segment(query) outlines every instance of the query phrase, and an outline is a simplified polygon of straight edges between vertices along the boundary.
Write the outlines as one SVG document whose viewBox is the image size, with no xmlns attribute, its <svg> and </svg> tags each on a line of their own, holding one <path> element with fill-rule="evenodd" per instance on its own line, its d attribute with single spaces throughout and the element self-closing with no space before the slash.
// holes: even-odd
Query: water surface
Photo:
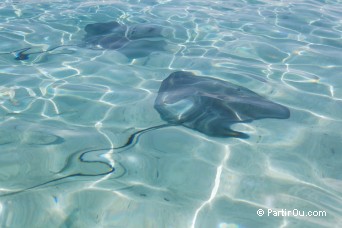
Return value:
<svg viewBox="0 0 342 228">
<path fill-rule="evenodd" d="M 205 227 L 338 227 L 342 222 L 342 135 L 342 82 L 340 76 L 342 69 L 342 3 L 336 0 L 275 1 L 269 0 L 252 1 L 156 0 L 100 1 L 36 0 L 18 1 L 4 0 L 0 5 L 0 227 Z M 152 106 L 161 83 L 171 72 L 182 70 L 227 81 L 247 88 L 290 109 L 291 117 L 285 120 L 265 119 L 246 124 L 233 125 L 234 130 L 248 133 L 250 139 L 216 138 L 179 126 L 157 129 L 141 135 L 135 145 L 119 150 L 108 149 L 122 146 L 130 135 L 139 130 L 165 123 Z M 153 52 L 146 57 L 131 59 L 116 50 L 95 50 L 74 46 L 59 48 L 47 53 L 34 54 L 24 61 L 15 61 L 15 50 L 30 47 L 37 52 L 61 45 L 78 45 L 85 35 L 84 28 L 89 23 L 115 21 L 128 26 L 149 22 L 163 27 L 168 31 L 165 50 Z M 257 216 L 257 209 L 316 211 L 325 211 L 327 216 Z"/>
</svg>

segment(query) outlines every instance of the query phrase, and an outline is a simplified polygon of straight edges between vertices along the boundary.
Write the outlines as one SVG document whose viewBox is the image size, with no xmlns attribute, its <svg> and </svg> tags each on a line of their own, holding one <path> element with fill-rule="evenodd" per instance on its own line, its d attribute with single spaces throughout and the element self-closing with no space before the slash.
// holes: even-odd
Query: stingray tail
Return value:
<svg viewBox="0 0 342 228">
<path fill-rule="evenodd" d="M 69 47 L 71 46 L 76 47 L 80 45 L 59 45 L 48 49 L 44 51 L 31 52 L 27 53 L 26 52 L 32 48 L 25 48 L 13 51 L 14 52 L 8 53 L 10 54 L 14 54 L 15 58 L 15 60 L 19 60 L 20 61 L 24 60 L 28 60 L 30 55 L 35 54 L 37 54 L 48 53 L 59 48 L 64 47 Z"/>
<path fill-rule="evenodd" d="M 163 124 L 161 125 L 160 125 L 144 129 L 136 132 L 130 135 L 130 136 L 125 144 L 119 147 L 113 148 L 114 149 L 119 149 L 126 148 L 126 147 L 135 145 L 138 141 L 139 137 L 143 134 L 150 131 L 166 127 L 174 126 L 176 124 Z"/>
<path fill-rule="evenodd" d="M 116 172 L 116 168 L 108 162 L 103 161 L 99 160 L 89 160 L 85 158 L 86 155 L 91 153 L 105 150 L 120 149 L 126 148 L 135 145 L 138 141 L 139 137 L 146 132 L 166 127 L 173 126 L 173 124 L 164 124 L 152 127 L 138 131 L 130 135 L 130 136 L 125 144 L 119 147 L 111 148 L 106 148 L 90 150 L 81 153 L 77 152 L 72 154 L 66 161 L 65 165 L 62 169 L 57 172 L 60 174 L 66 172 L 73 167 L 73 163 L 77 159 L 80 163 L 87 164 L 85 163 L 101 164 L 105 167 L 107 167 L 106 170 L 100 173 L 89 173 L 77 172 L 67 175 L 62 176 L 27 188 L 10 192 L 5 193 L 0 195 L 2 197 L 13 195 L 24 192 L 55 183 L 74 177 L 91 177 L 104 176 Z M 121 175 L 115 177 L 117 178 L 120 177 L 126 173 L 125 167 L 121 166 L 123 170 Z"/>
<path fill-rule="evenodd" d="M 13 195 L 31 190 L 51 184 L 74 177 L 88 177 L 103 176 L 108 175 L 116 171 L 115 167 L 109 163 L 104 161 L 94 161 L 83 158 L 89 153 L 94 151 L 85 151 L 79 155 L 79 152 L 73 153 L 67 160 L 65 166 L 56 174 L 60 174 L 67 171 L 67 170 L 72 168 L 73 161 L 77 155 L 77 157 L 80 163 L 84 163 L 85 164 L 89 163 L 100 164 L 104 165 L 104 167 L 107 167 L 106 170 L 100 173 L 84 173 L 82 172 L 74 173 L 66 175 L 50 180 L 44 182 L 30 187 L 14 191 L 9 192 L 2 194 L 0 194 L 0 197 L 8 196 Z M 126 171 L 124 170 L 122 175 L 118 176 L 119 177 L 123 175 Z"/>
</svg>

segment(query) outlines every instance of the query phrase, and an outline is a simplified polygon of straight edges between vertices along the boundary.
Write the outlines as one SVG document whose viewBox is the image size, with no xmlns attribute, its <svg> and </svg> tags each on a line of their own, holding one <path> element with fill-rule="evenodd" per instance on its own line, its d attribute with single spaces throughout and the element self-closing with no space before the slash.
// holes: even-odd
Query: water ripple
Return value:
<svg viewBox="0 0 342 228">
<path fill-rule="evenodd" d="M 341 0 L 306 0 L 294 1 L 254 0 L 233 1 L 129 0 L 123 1 L 7 0 L 0 2 L 0 227 L 7 227 L 199 227 L 334 227 L 342 222 L 341 211 L 342 183 L 341 166 L 342 90 L 340 75 L 342 67 L 341 51 L 342 45 Z M 164 124 L 152 106 L 161 81 L 178 69 L 229 81 L 248 88 L 291 109 L 291 119 L 284 121 L 267 119 L 231 126 L 235 130 L 247 132 L 252 136 L 248 140 L 212 138 L 179 126 L 147 128 Z M 157 51 L 143 58 L 131 59 L 116 50 L 92 50 L 80 46 L 84 35 L 84 28 L 88 23 L 115 21 L 123 25 L 150 24 L 161 26 L 165 32 L 165 51 Z M 323 210 L 328 213 L 326 217 L 267 216 L 259 217 L 255 212 L 259 209 L 295 209 L 302 210 Z M 17 61 L 20 52 L 30 58 Z"/>
</svg>

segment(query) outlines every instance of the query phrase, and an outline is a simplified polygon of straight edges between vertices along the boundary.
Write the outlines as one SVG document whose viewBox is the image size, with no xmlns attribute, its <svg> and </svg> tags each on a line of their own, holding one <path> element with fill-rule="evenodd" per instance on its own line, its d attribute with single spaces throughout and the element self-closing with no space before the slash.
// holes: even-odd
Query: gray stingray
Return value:
<svg viewBox="0 0 342 228">
<path fill-rule="evenodd" d="M 273 102 L 265 98 L 246 88 L 221 80 L 209 77 L 197 76 L 190 72 L 180 71 L 171 74 L 163 81 L 158 92 L 158 95 L 155 101 L 154 107 L 159 113 L 162 119 L 171 124 L 181 125 L 198 131 L 207 135 L 217 137 L 231 137 L 248 138 L 246 134 L 232 130 L 230 126 L 235 123 L 244 123 L 259 119 L 268 118 L 287 119 L 290 115 L 289 108 Z"/>
<path fill-rule="evenodd" d="M 168 123 L 138 131 L 132 134 L 123 146 L 107 149 L 121 149 L 135 144 L 140 135 L 148 131 L 170 126 L 183 126 L 200 132 L 206 135 L 216 137 L 225 137 L 248 138 L 247 134 L 241 132 L 233 131 L 230 126 L 236 123 L 245 123 L 264 118 L 269 118 L 286 119 L 290 117 L 290 112 L 288 108 L 284 106 L 271 101 L 246 88 L 221 80 L 209 77 L 197 76 L 190 72 L 183 71 L 179 71 L 171 74 L 163 80 L 154 103 L 154 107 L 158 112 L 163 120 Z"/>
<path fill-rule="evenodd" d="M 273 102 L 265 98 L 246 88 L 221 80 L 209 77 L 197 76 L 190 72 L 181 71 L 170 74 L 162 83 L 160 87 L 153 107 L 158 111 L 162 119 L 168 123 L 152 127 L 138 131 L 132 134 L 124 145 L 116 148 L 108 148 L 89 150 L 81 153 L 79 152 L 72 154 L 67 160 L 66 164 L 60 172 L 60 177 L 36 185 L 32 187 L 3 194 L 0 197 L 16 194 L 37 188 L 48 184 L 57 183 L 68 178 L 75 177 L 94 177 L 107 175 L 116 171 L 115 167 L 109 163 L 104 161 L 94 161 L 85 159 L 87 154 L 110 149 L 124 149 L 135 144 L 140 135 L 148 131 L 170 126 L 183 126 L 200 132 L 206 135 L 216 137 L 227 137 L 248 138 L 247 134 L 231 130 L 230 126 L 235 123 L 242 123 L 265 118 L 272 118 L 285 119 L 290 117 L 290 112 L 288 108 L 279 104 Z M 83 163 L 92 163 L 107 166 L 107 171 L 99 173 L 88 173 L 78 172 L 62 175 L 65 171 L 69 170 L 76 161 Z"/>
<path fill-rule="evenodd" d="M 45 51 L 41 51 L 28 53 L 26 52 L 32 48 L 24 48 L 10 53 L 15 53 L 15 60 L 28 60 L 29 55 L 50 52 L 58 48 L 69 46 L 74 46 L 92 49 L 109 50 L 116 50 L 124 55 L 128 58 L 132 59 L 146 57 L 153 52 L 160 51 L 164 51 L 167 44 L 165 40 L 167 32 L 165 28 L 161 26 L 152 24 L 139 24 L 131 26 L 122 25 L 114 21 L 111 22 L 87 24 L 84 29 L 86 33 L 80 44 L 74 45 L 60 45 L 49 49 Z"/>
</svg>

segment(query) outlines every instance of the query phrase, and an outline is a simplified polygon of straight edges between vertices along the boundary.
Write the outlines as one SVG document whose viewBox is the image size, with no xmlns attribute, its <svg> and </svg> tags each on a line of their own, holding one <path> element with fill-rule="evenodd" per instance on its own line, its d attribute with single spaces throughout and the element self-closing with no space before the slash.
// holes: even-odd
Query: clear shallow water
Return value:
<svg viewBox="0 0 342 228">
<path fill-rule="evenodd" d="M 342 25 L 341 21 L 342 5 L 339 1 L 131 1 L 2 1 L 0 5 L 0 161 L 0 227 L 339 227 L 342 222 L 342 159 L 341 155 L 342 85 L 340 77 L 342 65 Z M 246 124 L 236 124 L 232 128 L 248 133 L 251 137 L 246 140 L 231 138 L 213 138 L 180 126 L 159 129 L 142 134 L 137 144 L 124 150 L 104 149 L 123 145 L 131 134 L 139 130 L 164 123 L 152 106 L 161 81 L 178 69 L 229 81 L 242 86 L 290 108 L 291 116 L 288 120 L 265 119 Z M 108 50 L 103 51 L 77 47 L 66 47 L 43 54 L 32 55 L 26 61 L 15 61 L 13 51 L 28 47 L 40 51 L 59 45 L 78 44 L 85 34 L 83 29 L 88 23 L 117 21 L 123 24 L 151 23 L 164 26 L 169 32 L 165 51 L 153 52 L 147 57 L 131 60 L 118 51 Z M 256 216 L 258 208 L 311 211 L 326 210 L 326 216 L 317 217 L 287 216 Z M 84 163 L 79 160 L 80 154 L 93 149 L 99 151 L 83 154 Z M 100 175 L 110 171 L 110 165 L 116 170 L 108 175 Z"/>
</svg>

